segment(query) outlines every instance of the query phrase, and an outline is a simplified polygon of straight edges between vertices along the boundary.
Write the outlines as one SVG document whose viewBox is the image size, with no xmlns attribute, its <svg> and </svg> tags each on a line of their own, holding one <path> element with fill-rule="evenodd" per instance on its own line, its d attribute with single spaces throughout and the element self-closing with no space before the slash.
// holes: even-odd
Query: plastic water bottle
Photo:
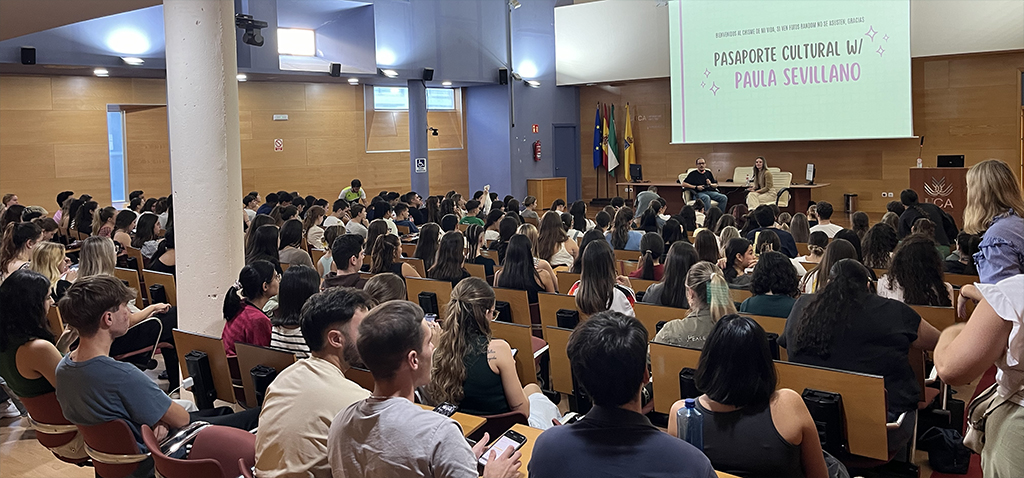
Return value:
<svg viewBox="0 0 1024 478">
<path fill-rule="evenodd" d="M 923 162 L 921 158 L 917 158 L 916 165 L 917 168 L 922 168 L 923 166 Z"/>
<path fill-rule="evenodd" d="M 677 410 L 677 432 L 680 438 L 681 438 L 703 452 L 703 416 L 695 407 L 695 399 L 686 399 L 684 408 Z"/>
</svg>

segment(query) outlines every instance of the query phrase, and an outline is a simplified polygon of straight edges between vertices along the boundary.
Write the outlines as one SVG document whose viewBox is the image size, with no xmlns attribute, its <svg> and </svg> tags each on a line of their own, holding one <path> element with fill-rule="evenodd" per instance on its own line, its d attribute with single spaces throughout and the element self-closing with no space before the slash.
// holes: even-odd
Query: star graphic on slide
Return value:
<svg viewBox="0 0 1024 478">
<path fill-rule="evenodd" d="M 702 88 L 706 86 L 706 83 L 703 81 L 702 80 L 701 86 Z"/>
<path fill-rule="evenodd" d="M 875 51 L 881 56 L 879 57 L 881 57 L 885 51 L 881 46 Z"/>
<path fill-rule="evenodd" d="M 717 96 L 717 92 L 720 88 L 713 82 L 711 87 L 710 90 L 713 94 L 713 95 Z"/>
<path fill-rule="evenodd" d="M 883 36 L 883 40 L 887 42 L 890 37 L 886 34 Z"/>
<path fill-rule="evenodd" d="M 869 26 L 869 31 L 864 34 L 867 36 L 873 41 L 874 37 L 878 32 L 874 30 L 873 31 L 873 26 Z"/>
<path fill-rule="evenodd" d="M 707 69 L 705 69 L 704 75 L 706 78 L 709 77 L 710 73 L 711 72 Z"/>
</svg>

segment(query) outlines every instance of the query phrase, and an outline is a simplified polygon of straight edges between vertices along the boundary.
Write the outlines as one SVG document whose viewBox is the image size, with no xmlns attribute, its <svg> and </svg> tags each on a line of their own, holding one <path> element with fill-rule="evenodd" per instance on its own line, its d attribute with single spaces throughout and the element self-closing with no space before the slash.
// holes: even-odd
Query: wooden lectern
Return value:
<svg viewBox="0 0 1024 478">
<path fill-rule="evenodd" d="M 918 194 L 920 202 L 925 202 L 934 204 L 951 215 L 962 228 L 963 222 L 963 213 L 967 195 L 966 178 L 967 168 L 910 168 L 910 188 L 914 189 Z"/>
</svg>

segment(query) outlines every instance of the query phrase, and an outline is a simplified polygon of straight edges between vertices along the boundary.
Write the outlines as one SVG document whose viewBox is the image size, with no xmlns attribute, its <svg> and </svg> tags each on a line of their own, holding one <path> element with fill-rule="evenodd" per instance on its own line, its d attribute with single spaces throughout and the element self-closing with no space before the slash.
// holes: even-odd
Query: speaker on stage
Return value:
<svg viewBox="0 0 1024 478">
<path fill-rule="evenodd" d="M 643 180 L 642 173 L 642 166 L 639 164 L 629 164 L 629 171 L 630 177 L 633 182 L 638 182 Z"/>
</svg>

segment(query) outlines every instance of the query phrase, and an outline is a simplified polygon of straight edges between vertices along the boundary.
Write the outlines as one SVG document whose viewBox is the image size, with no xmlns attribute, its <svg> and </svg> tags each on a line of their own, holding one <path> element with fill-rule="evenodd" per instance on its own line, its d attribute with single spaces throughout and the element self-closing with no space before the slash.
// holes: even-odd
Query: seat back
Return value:
<svg viewBox="0 0 1024 478">
<path fill-rule="evenodd" d="M 782 191 L 784 188 L 788 188 L 791 184 L 793 176 L 791 172 L 772 171 L 773 174 L 773 184 L 778 191 Z M 785 190 L 777 199 L 777 205 L 780 207 L 787 207 L 792 197 L 791 192 Z"/>
<path fill-rule="evenodd" d="M 552 390 L 563 393 L 572 394 L 573 390 L 573 385 L 571 367 L 569 359 L 567 355 L 567 347 L 569 338 L 573 329 L 560 328 L 556 326 L 544 326 L 544 332 L 545 340 L 547 340 L 549 347 L 549 372 Z"/>
<path fill-rule="evenodd" d="M 410 243 L 402 243 L 401 245 L 402 253 L 410 258 L 412 257 L 415 252 L 416 248 L 416 244 Z"/>
<path fill-rule="evenodd" d="M 78 429 L 65 418 L 56 397 L 55 391 L 38 396 L 29 398 L 19 397 L 29 414 L 37 441 L 45 447 L 51 450 L 58 459 L 71 463 L 82 463 L 89 460 L 84 448 L 76 444 L 69 445 L 79 433 Z"/>
<path fill-rule="evenodd" d="M 940 331 L 941 331 L 957 322 L 956 309 L 953 307 L 939 307 L 927 306 L 911 305 L 911 308 L 921 316 L 921 318 Z"/>
<path fill-rule="evenodd" d="M 752 181 L 753 173 L 753 166 L 736 166 L 732 177 L 733 183 L 745 183 L 749 177 Z"/>
<path fill-rule="evenodd" d="M 426 269 L 424 265 L 424 260 L 417 258 L 413 258 L 402 258 L 398 259 L 399 262 L 406 263 L 410 264 L 420 277 L 426 277 Z"/>
<path fill-rule="evenodd" d="M 296 361 L 295 353 L 242 343 L 236 343 L 235 348 L 238 359 L 239 370 L 247 405 L 254 408 L 258 404 L 255 387 L 250 370 L 258 365 L 264 365 L 274 368 L 278 374 Z"/>
<path fill-rule="evenodd" d="M 60 314 L 58 306 L 51 306 L 47 313 L 47 319 L 50 331 L 54 334 L 55 337 L 60 337 L 63 331 L 64 327 Z"/>
<path fill-rule="evenodd" d="M 681 398 L 680 388 L 679 373 L 684 368 L 691 368 L 696 370 L 701 351 L 697 349 L 693 349 L 672 345 L 650 342 L 649 347 L 649 352 L 651 363 L 651 375 L 655 407 L 655 411 L 668 414 L 673 403 Z"/>
<path fill-rule="evenodd" d="M 763 316 L 741 313 L 741 315 L 748 317 L 755 321 L 764 329 L 766 333 L 774 333 L 781 337 L 784 332 L 787 319 L 777 317 Z M 788 361 L 788 356 L 787 351 L 784 347 L 779 347 L 780 359 L 782 361 Z"/>
<path fill-rule="evenodd" d="M 578 310 L 576 306 L 575 297 L 567 295 L 544 293 L 538 293 L 538 301 L 541 323 L 545 328 L 549 326 L 553 327 L 557 326 L 557 312 L 559 309 Z M 583 313 L 579 320 L 583 320 Z"/>
<path fill-rule="evenodd" d="M 533 325 L 528 293 L 526 291 L 494 287 L 495 300 L 509 302 L 511 310 L 513 323 L 528 326 Z"/>
<path fill-rule="evenodd" d="M 693 193 L 691 190 L 685 188 L 681 188 L 682 192 L 682 198 L 685 204 L 690 204 L 694 200 Z M 685 172 L 678 175 L 677 180 L 679 184 L 683 183 L 690 172 L 696 170 L 696 168 L 689 168 Z"/>
<path fill-rule="evenodd" d="M 309 252 L 310 252 L 311 259 L 314 265 L 319 264 L 321 260 L 326 253 L 326 250 L 319 249 L 315 248 L 311 248 Z"/>
<path fill-rule="evenodd" d="M 178 329 L 174 329 L 172 333 L 175 340 L 175 347 L 178 357 L 181 370 L 181 379 L 189 377 L 185 357 L 190 351 L 195 350 L 201 351 L 207 354 L 218 399 L 232 403 L 236 402 L 232 384 L 230 371 L 222 340 L 219 338 Z"/>
<path fill-rule="evenodd" d="M 975 275 L 954 274 L 948 273 L 944 273 L 944 280 L 954 286 L 958 287 L 962 287 L 965 285 L 980 282 L 979 276 Z"/>
<path fill-rule="evenodd" d="M 536 362 L 533 355 L 532 338 L 532 328 L 525 325 L 496 321 L 490 323 L 493 338 L 504 340 L 509 343 L 510 347 L 518 351 L 514 358 L 518 377 L 521 384 L 536 383 L 537 378 Z"/>
<path fill-rule="evenodd" d="M 633 290 L 636 292 L 646 291 L 650 286 L 659 282 L 655 280 L 648 280 L 637 278 L 630 278 L 630 282 Z"/>
<path fill-rule="evenodd" d="M 467 272 L 469 272 L 471 276 L 487 280 L 486 270 L 484 265 L 468 262 L 464 262 L 463 266 Z"/>
<path fill-rule="evenodd" d="M 418 296 L 420 292 L 426 291 L 435 293 L 437 297 L 439 316 L 444 317 L 447 306 L 450 300 L 452 289 L 451 283 L 447 281 L 436 280 L 424 278 L 416 278 L 406 277 L 407 296 L 408 300 L 418 304 L 419 302 Z"/>
<path fill-rule="evenodd" d="M 742 289 L 730 289 L 729 291 L 731 299 L 737 304 L 741 303 L 748 298 L 750 298 L 752 295 L 751 291 Z"/>
<path fill-rule="evenodd" d="M 636 303 L 633 307 L 636 318 L 642 323 L 647 330 L 648 334 L 648 341 L 653 340 L 656 334 L 656 324 L 663 321 L 666 322 L 677 319 L 683 319 L 689 314 L 689 310 L 643 303 Z"/>
<path fill-rule="evenodd" d="M 638 251 L 614 250 L 615 259 L 618 261 L 631 261 L 635 262 L 638 261 L 642 253 Z"/>
<path fill-rule="evenodd" d="M 352 367 L 343 373 L 347 378 L 367 390 L 373 391 L 374 387 L 375 381 L 370 371 L 363 368 Z"/>
<path fill-rule="evenodd" d="M 564 295 L 568 293 L 573 284 L 575 284 L 580 278 L 580 274 L 576 274 L 569 272 L 560 271 L 556 273 L 558 285 L 558 293 Z"/>
<path fill-rule="evenodd" d="M 616 265 L 617 273 L 623 275 L 627 276 L 638 269 L 640 265 L 638 261 L 634 259 L 635 260 L 616 260 Z"/>
<path fill-rule="evenodd" d="M 809 247 L 807 243 L 803 243 L 797 242 L 796 245 L 797 251 L 799 256 L 804 256 L 809 255 Z"/>
<path fill-rule="evenodd" d="M 131 428 L 125 421 L 119 419 L 95 425 L 78 425 L 78 429 L 84 437 L 88 453 L 92 459 L 96 474 L 104 478 L 124 478 L 135 472 L 143 461 L 147 459 L 149 455 L 141 453 Z"/>
<path fill-rule="evenodd" d="M 114 272 L 114 276 L 123 281 L 127 281 L 130 288 L 134 289 L 136 293 L 135 301 L 136 307 L 143 308 L 144 304 L 142 299 L 143 295 L 141 289 L 141 285 L 137 271 L 130 269 L 117 267 Z"/>
<path fill-rule="evenodd" d="M 189 456 L 189 461 L 198 460 L 209 460 L 218 464 L 223 473 L 223 478 L 233 478 L 237 477 L 239 459 L 241 460 L 250 468 L 255 465 L 255 447 L 256 435 L 240 429 L 224 426 L 213 425 L 205 428 L 197 435 Z M 205 476 L 200 474 L 194 474 L 190 476 Z"/>
<path fill-rule="evenodd" d="M 160 284 L 164 286 L 168 303 L 173 306 L 176 306 L 176 294 L 175 279 L 174 275 L 167 273 L 145 270 L 143 272 L 144 280 L 148 287 L 156 284 Z M 152 297 L 150 297 L 150 302 L 152 303 Z"/>
<path fill-rule="evenodd" d="M 147 425 L 142 425 L 142 432 L 143 440 L 149 450 L 154 462 L 154 467 L 162 478 L 190 478 L 194 477 L 223 478 L 229 478 L 224 472 L 216 461 L 211 459 L 181 459 L 169 457 L 161 451 L 159 442 L 151 428 Z"/>
</svg>

